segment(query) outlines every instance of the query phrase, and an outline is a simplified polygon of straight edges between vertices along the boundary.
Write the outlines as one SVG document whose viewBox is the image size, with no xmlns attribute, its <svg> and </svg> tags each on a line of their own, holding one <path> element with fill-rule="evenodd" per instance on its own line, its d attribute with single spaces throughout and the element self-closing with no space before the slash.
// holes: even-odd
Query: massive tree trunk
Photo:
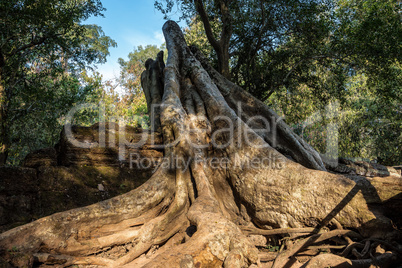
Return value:
<svg viewBox="0 0 402 268">
<path fill-rule="evenodd" d="M 382 203 L 384 198 L 377 195 L 376 188 L 385 188 L 381 183 L 374 186 L 360 176 L 356 181 L 326 171 L 318 153 L 294 133 L 273 111 L 213 70 L 196 49 L 187 47 L 179 26 L 170 20 L 163 27 L 169 54 L 163 77 L 163 88 L 154 89 L 159 76 L 152 73 L 156 66 L 164 66 L 160 54 L 155 61 L 149 61 L 143 77 L 144 91 L 164 93 L 159 110 L 160 126 L 165 146 L 164 160 L 149 181 L 139 188 L 121 196 L 86 207 L 56 214 L 0 234 L 0 246 L 3 258 L 17 265 L 24 259 L 26 263 L 57 264 L 63 266 L 86 264 L 115 267 L 184 267 L 247 267 L 275 260 L 274 267 L 284 267 L 295 262 L 294 256 L 303 251 L 320 249 L 325 241 L 341 236 L 336 246 L 326 245 L 327 248 L 344 249 L 343 256 L 326 258 L 319 256 L 311 260 L 311 266 L 321 262 L 323 268 L 334 263 L 347 265 L 353 262 L 345 258 L 351 252 L 365 258 L 379 247 L 388 251 L 375 257 L 374 261 L 391 262 L 398 258 L 400 251 L 395 244 L 378 240 L 379 236 L 394 239 L 392 222 L 378 211 L 371 211 L 370 202 Z M 281 236 L 285 236 L 284 251 L 273 257 L 261 247 L 267 246 L 267 238 L 277 242 Z M 392 195 L 400 194 L 401 190 L 397 181 Z M 356 249 L 362 245 L 367 252 L 361 254 Z M 283 156 L 278 150 L 290 155 L 295 161 Z M 380 246 L 369 249 L 372 241 Z M 363 244 L 357 241 L 366 238 Z M 293 244 L 292 239 L 300 239 Z M 370 264 L 370 260 L 361 260 Z"/>
</svg>

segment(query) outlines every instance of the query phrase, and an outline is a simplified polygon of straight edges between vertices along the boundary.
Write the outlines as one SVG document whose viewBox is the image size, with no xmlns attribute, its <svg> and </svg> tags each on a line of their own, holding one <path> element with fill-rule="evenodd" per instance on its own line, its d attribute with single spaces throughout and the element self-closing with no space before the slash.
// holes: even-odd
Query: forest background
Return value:
<svg viewBox="0 0 402 268">
<path fill-rule="evenodd" d="M 402 43 L 401 2 L 394 0 L 330 0 L 326 1 L 302 0 L 280 0 L 276 1 L 252 0 L 183 1 L 148 1 L 155 9 L 168 17 L 173 14 L 181 18 L 188 44 L 198 46 L 215 67 L 236 83 L 270 106 L 300 135 L 322 154 L 326 151 L 329 125 L 337 125 L 339 156 L 374 161 L 387 165 L 402 164 L 402 82 L 401 49 Z M 114 79 L 104 79 L 95 67 L 106 61 L 110 49 L 118 45 L 97 25 L 84 23 L 92 16 L 102 16 L 105 10 L 99 0 L 18 1 L 10 0 L 0 4 L 0 164 L 18 165 L 28 153 L 41 148 L 52 147 L 57 143 L 68 112 L 82 103 L 95 105 L 75 113 L 74 124 L 89 126 L 103 118 L 123 124 L 148 128 L 149 120 L 145 98 L 141 88 L 140 78 L 146 59 L 155 57 L 164 46 L 149 45 L 134 47 L 125 59 L 119 58 L 120 74 Z M 226 70 L 222 65 L 222 59 L 205 31 L 205 23 L 196 6 L 196 2 L 202 2 L 210 27 L 210 35 L 216 40 L 222 38 L 225 24 L 218 6 L 219 2 L 227 2 L 230 13 L 231 34 L 227 42 L 228 62 Z M 336 103 L 337 113 L 328 116 L 328 107 Z M 102 108 L 106 113 L 100 115 Z"/>
</svg>

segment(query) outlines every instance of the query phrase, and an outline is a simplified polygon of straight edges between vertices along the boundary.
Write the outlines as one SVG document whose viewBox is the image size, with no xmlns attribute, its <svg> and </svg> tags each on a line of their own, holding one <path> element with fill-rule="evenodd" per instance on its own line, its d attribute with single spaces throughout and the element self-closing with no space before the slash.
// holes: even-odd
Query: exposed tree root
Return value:
<svg viewBox="0 0 402 268">
<path fill-rule="evenodd" d="M 342 176 L 326 172 L 319 154 L 296 134 L 270 109 L 216 72 L 195 48 L 188 48 L 178 25 L 170 21 L 163 26 L 169 55 L 166 67 L 161 53 L 155 60 L 147 61 L 147 69 L 141 77 L 148 104 L 161 104 L 152 112 L 156 122 L 154 128 L 163 134 L 165 158 L 151 179 L 138 189 L 124 195 L 90 206 L 56 214 L 8 231 L 0 235 L 1 255 L 16 267 L 22 263 L 15 258 L 19 254 L 28 257 L 26 265 L 30 264 L 33 256 L 36 263 L 46 265 L 91 265 L 120 267 L 247 267 L 276 259 L 273 267 L 283 267 L 307 250 L 313 253 L 328 249 L 342 256 L 332 258 L 321 255 L 313 258 L 305 267 L 313 267 L 319 263 L 335 263 L 345 265 L 368 263 L 367 256 L 375 256 L 372 260 L 390 263 L 401 253 L 397 245 L 372 239 L 366 240 L 361 236 L 378 236 L 393 229 L 392 222 L 383 216 L 371 211 L 366 200 L 364 186 Z M 248 237 L 253 234 L 276 242 L 282 236 L 287 240 L 282 243 L 283 251 L 275 258 L 272 253 L 260 252 Z M 345 239 L 341 245 L 323 244 L 341 237 Z M 331 221 L 338 229 L 330 231 L 326 227 Z M 348 260 L 354 252 L 362 260 Z M 296 162 L 284 157 L 281 153 L 289 154 Z M 380 245 L 389 251 L 377 250 Z M 260 132 L 256 128 L 271 130 Z"/>
<path fill-rule="evenodd" d="M 292 247 L 278 255 L 278 256 L 274 263 L 273 268 L 278 267 L 284 267 L 289 260 L 289 258 L 294 256 L 304 248 L 308 248 L 311 244 L 316 243 L 320 243 L 333 237 L 342 235 L 346 235 L 358 238 L 362 237 L 358 234 L 352 231 L 348 230 L 335 230 L 326 233 L 318 234 L 313 235 L 298 242 Z"/>
<path fill-rule="evenodd" d="M 34 256 L 36 262 L 42 263 L 46 265 L 56 265 L 60 267 L 67 267 L 73 265 L 93 265 L 106 266 L 110 266 L 114 265 L 114 261 L 108 259 L 97 257 L 76 257 L 64 255 L 57 255 L 45 253 L 35 253 Z"/>
<path fill-rule="evenodd" d="M 268 230 L 259 229 L 254 227 L 243 227 L 241 228 L 243 232 L 244 233 L 249 235 L 254 234 L 258 234 L 268 236 L 280 235 L 285 234 L 306 234 L 313 233 L 315 229 L 316 228 L 283 228 Z"/>
<path fill-rule="evenodd" d="M 370 259 L 358 260 L 351 260 L 332 254 L 325 254 L 319 255 L 310 260 L 310 261 L 301 267 L 308 268 L 331 267 L 347 268 L 350 267 L 358 268 L 369 267 L 374 264 L 374 267 L 379 267 L 383 268 L 390 267 L 395 267 L 394 265 L 398 264 L 398 257 L 401 261 L 400 255 L 399 257 L 394 253 L 388 252 L 376 257 Z"/>
</svg>

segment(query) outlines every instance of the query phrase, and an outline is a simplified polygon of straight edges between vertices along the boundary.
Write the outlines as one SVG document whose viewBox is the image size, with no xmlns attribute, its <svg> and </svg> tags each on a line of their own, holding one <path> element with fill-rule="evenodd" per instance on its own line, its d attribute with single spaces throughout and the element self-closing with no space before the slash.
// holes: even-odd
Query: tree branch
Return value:
<svg viewBox="0 0 402 268">
<path fill-rule="evenodd" d="M 220 41 L 221 45 L 225 47 L 229 45 L 231 34 L 232 36 L 232 23 L 228 5 L 230 2 L 230 0 L 225 1 L 221 0 L 220 3 L 220 9 L 222 16 L 222 21 L 223 27 L 222 29 Z"/>
<path fill-rule="evenodd" d="M 32 48 L 36 46 L 40 45 L 46 42 L 49 38 L 53 38 L 60 35 L 61 34 L 53 34 L 55 35 L 48 34 L 50 35 L 45 35 L 41 37 L 31 41 L 31 42 L 20 47 L 15 49 L 9 53 L 8 52 L 8 56 L 12 56 L 16 54 L 21 51 L 23 51 L 27 49 Z"/>
<path fill-rule="evenodd" d="M 264 102 L 270 98 L 275 91 L 275 89 L 271 89 L 268 93 L 262 100 L 262 102 Z"/>
<path fill-rule="evenodd" d="M 219 51 L 220 49 L 220 45 L 219 43 L 215 38 L 213 34 L 212 28 L 208 18 L 208 16 L 203 5 L 202 0 L 196 0 L 194 1 L 196 8 L 196 9 L 202 20 L 204 27 L 208 40 L 216 51 Z"/>
</svg>

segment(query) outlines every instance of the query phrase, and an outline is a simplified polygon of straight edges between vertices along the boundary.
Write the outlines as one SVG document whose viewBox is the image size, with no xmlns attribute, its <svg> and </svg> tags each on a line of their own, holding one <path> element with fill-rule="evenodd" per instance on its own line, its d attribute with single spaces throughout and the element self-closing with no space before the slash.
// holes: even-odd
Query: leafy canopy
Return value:
<svg viewBox="0 0 402 268">
<path fill-rule="evenodd" d="M 261 100 L 265 101 L 285 117 L 287 122 L 298 128 L 304 125 L 306 120 L 318 111 L 324 111 L 328 104 L 336 102 L 340 103 L 341 115 L 335 119 L 340 127 L 340 148 L 342 157 L 362 157 L 369 160 L 375 158 L 386 164 L 397 164 L 402 162 L 401 135 L 402 72 L 400 51 L 402 45 L 401 2 L 394 0 L 330 0 L 324 1 L 280 0 L 276 1 L 254 0 L 201 0 L 205 8 L 214 36 L 218 37 L 222 32 L 225 22 L 219 8 L 221 2 L 228 6 L 231 17 L 230 24 L 233 30 L 231 35 L 229 52 L 231 78 Z M 167 17 L 178 9 L 181 13 L 181 19 L 187 19 L 186 37 L 189 44 L 198 45 L 217 67 L 217 57 L 212 45 L 207 38 L 205 25 L 193 1 L 181 0 L 155 0 L 155 6 Z M 299 132 L 315 146 L 325 153 L 325 125 L 332 123 L 326 121 Z"/>
<path fill-rule="evenodd" d="M 81 23 L 92 16 L 101 16 L 104 9 L 99 0 L 59 0 L 55 1 L 47 0 L 0 1 L 0 124 L 0 145 L 4 145 L 1 154 L 8 154 L 3 150 L 9 150 L 10 154 L 9 163 L 17 163 L 25 152 L 53 145 L 61 129 L 61 120 L 64 114 L 78 102 L 82 101 L 92 92 L 92 88 L 82 83 L 81 73 L 87 69 L 91 69 L 95 64 L 104 63 L 109 52 L 109 47 L 116 46 L 115 42 L 106 35 L 98 25 L 86 25 Z M 27 133 L 26 128 L 32 129 Z"/>
</svg>

